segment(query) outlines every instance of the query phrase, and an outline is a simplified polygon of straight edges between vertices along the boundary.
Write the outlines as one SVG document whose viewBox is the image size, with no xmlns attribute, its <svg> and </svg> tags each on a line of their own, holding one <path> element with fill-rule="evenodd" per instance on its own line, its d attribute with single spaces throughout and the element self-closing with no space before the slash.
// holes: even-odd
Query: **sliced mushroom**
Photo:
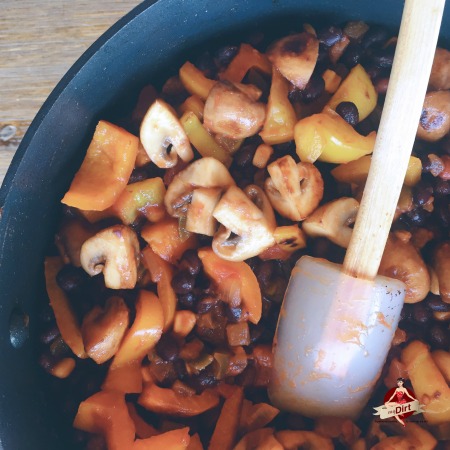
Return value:
<svg viewBox="0 0 450 450">
<path fill-rule="evenodd" d="M 413 245 L 411 241 L 407 241 L 391 233 L 387 241 L 378 273 L 385 276 L 397 279 L 405 283 L 406 287 L 405 303 L 416 303 L 421 301 L 426 297 L 430 290 L 430 277 L 426 266 L 420 254 Z"/>
<path fill-rule="evenodd" d="M 149 108 L 142 122 L 140 130 L 140 139 L 145 150 L 151 160 L 160 168 L 169 168 L 175 166 L 179 157 L 184 161 L 189 161 L 193 159 L 194 155 L 188 138 L 176 114 L 170 105 L 159 99 L 157 99 Z"/>
<path fill-rule="evenodd" d="M 303 33 L 291 35 L 277 41 L 267 50 L 267 57 L 272 63 L 282 74 L 286 78 L 295 86 L 299 89 L 304 89 L 310 78 L 314 70 L 318 58 L 319 42 L 315 36 L 304 31 Z"/>
<path fill-rule="evenodd" d="M 273 227 L 266 218 L 263 211 L 257 207 L 247 195 L 240 189 L 235 186 L 231 186 L 222 197 L 215 209 L 213 215 L 221 225 L 219 229 L 214 236 L 212 244 L 212 248 L 216 254 L 224 259 L 232 261 L 242 261 L 257 255 L 269 247 L 275 242 L 273 236 Z"/>
<path fill-rule="evenodd" d="M 437 278 L 439 288 L 439 292 L 443 301 L 450 304 L 450 242 L 448 241 L 439 244 L 435 250 L 433 256 L 433 268 Z"/>
<path fill-rule="evenodd" d="M 351 237 L 352 231 L 350 227 L 355 221 L 359 207 L 359 203 L 355 198 L 343 197 L 325 204 L 314 211 L 302 224 L 302 228 L 307 235 L 311 237 L 325 237 L 334 243 L 344 248 L 347 248 Z"/>
<path fill-rule="evenodd" d="M 267 168 L 271 178 L 266 179 L 264 188 L 272 205 L 277 212 L 283 216 L 295 221 L 303 220 L 311 214 L 317 207 L 323 196 L 324 183 L 321 175 L 318 169 L 312 163 L 300 163 L 296 164 L 294 160 L 291 156 L 287 155 L 271 163 Z"/>
<path fill-rule="evenodd" d="M 186 215 L 189 204 L 192 198 L 192 192 L 197 188 L 220 188 L 224 190 L 235 184 L 233 179 L 225 166 L 215 158 L 209 157 L 204 157 L 192 163 L 186 168 L 174 176 L 173 180 L 168 187 L 164 200 L 166 208 L 169 214 L 174 217 L 181 217 Z"/>
<path fill-rule="evenodd" d="M 217 223 L 212 214 L 220 198 L 222 192 L 222 188 L 198 188 L 193 191 L 190 205 L 189 205 L 186 217 L 186 231 L 209 236 L 213 236 L 216 230 L 216 225 Z"/>
<path fill-rule="evenodd" d="M 262 211 L 265 218 L 271 230 L 275 230 L 277 225 L 275 215 L 271 204 L 263 189 L 256 185 L 248 185 L 244 190 L 245 195 Z"/>
<path fill-rule="evenodd" d="M 417 137 L 426 141 L 433 142 L 442 138 L 450 131 L 450 91 L 436 91 L 432 92 L 428 92 L 426 95 L 418 128 Z"/>
<path fill-rule="evenodd" d="M 243 90 L 228 82 L 217 82 L 210 92 L 206 101 L 204 109 L 204 125 L 211 131 L 235 139 L 242 139 L 254 135 L 260 130 L 264 123 L 265 119 L 265 105 L 255 100 L 256 96 L 247 89 Z"/>
<path fill-rule="evenodd" d="M 128 227 L 123 225 L 116 225 L 101 231 L 89 239 L 82 245 L 80 258 L 82 267 L 89 275 L 93 276 L 103 272 L 106 287 L 113 289 L 130 289 L 134 288 L 137 280 L 137 268 L 139 260 L 139 243 L 135 232 Z"/>
<path fill-rule="evenodd" d="M 61 226 L 55 238 L 55 243 L 62 258 L 66 264 L 71 264 L 77 267 L 81 267 L 80 254 L 83 243 L 95 234 L 98 228 L 90 224 L 87 221 L 77 218 L 66 219 Z"/>
<path fill-rule="evenodd" d="M 450 89 L 450 51 L 442 48 L 437 48 L 434 59 L 431 73 L 429 83 L 429 87 L 433 90 L 446 90 Z"/>
<path fill-rule="evenodd" d="M 102 364 L 114 356 L 118 349 L 129 324 L 129 311 L 123 299 L 115 296 L 107 300 L 104 309 L 97 305 L 85 315 L 81 329 L 84 344 L 87 354 L 98 364 Z"/>
</svg>

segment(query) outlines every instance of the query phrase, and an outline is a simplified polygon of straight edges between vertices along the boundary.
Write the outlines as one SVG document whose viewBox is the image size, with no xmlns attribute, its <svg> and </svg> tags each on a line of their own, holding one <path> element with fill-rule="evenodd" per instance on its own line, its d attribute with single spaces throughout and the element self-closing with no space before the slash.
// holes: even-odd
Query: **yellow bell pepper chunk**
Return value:
<svg viewBox="0 0 450 450">
<path fill-rule="evenodd" d="M 185 100 L 180 106 L 179 109 L 180 115 L 190 111 L 194 113 L 200 120 L 203 120 L 204 102 L 200 97 L 196 95 L 192 95 Z"/>
<path fill-rule="evenodd" d="M 294 128 L 297 121 L 295 111 L 288 98 L 289 86 L 288 82 L 274 66 L 272 72 L 272 82 L 268 101 L 266 118 L 263 129 L 259 134 L 266 144 L 271 145 L 279 144 L 287 142 L 293 139 L 294 135 Z"/>
<path fill-rule="evenodd" d="M 337 181 L 347 183 L 361 184 L 365 182 L 367 178 L 371 161 L 371 156 L 367 155 L 353 161 L 340 165 L 332 170 L 331 173 Z M 411 187 L 417 184 L 421 180 L 422 166 L 419 158 L 411 156 L 409 160 L 408 166 L 404 181 L 404 185 Z"/>
<path fill-rule="evenodd" d="M 444 377 L 435 363 L 427 346 L 422 341 L 413 341 L 402 351 L 401 358 L 407 369 L 412 385 L 413 389 L 420 404 L 424 406 L 424 416 L 427 422 L 431 425 L 442 423 L 446 423 L 450 421 L 450 389 Z"/>
<path fill-rule="evenodd" d="M 188 61 L 180 68 L 179 72 L 179 76 L 182 83 L 185 88 L 190 94 L 197 95 L 200 99 L 205 100 L 208 96 L 209 92 L 214 85 L 216 81 L 206 78 L 202 72 L 191 63 Z"/>
<path fill-rule="evenodd" d="M 203 157 L 213 157 L 217 159 L 226 166 L 229 167 L 231 163 L 231 156 L 216 142 L 214 138 L 206 129 L 195 114 L 192 112 L 187 112 L 181 117 L 180 121 L 191 143 Z"/>
<path fill-rule="evenodd" d="M 334 110 L 341 102 L 353 102 L 357 107 L 359 114 L 359 121 L 364 120 L 374 109 L 377 103 L 377 93 L 369 76 L 361 65 L 356 65 L 350 72 L 329 101 L 327 105 L 330 108 Z"/>
<path fill-rule="evenodd" d="M 322 78 L 324 79 L 325 85 L 325 91 L 331 94 L 334 94 L 337 90 L 342 80 L 342 79 L 337 73 L 330 69 L 328 69 L 323 73 Z"/>
<path fill-rule="evenodd" d="M 357 159 L 365 155 L 372 153 L 375 143 L 376 133 L 372 132 L 366 137 L 361 135 L 341 117 L 332 111 L 328 113 L 321 113 L 310 116 L 300 120 L 295 127 L 294 134 L 296 146 L 296 151 L 302 162 L 308 162 L 312 163 L 318 160 L 331 163 L 346 163 Z"/>
</svg>

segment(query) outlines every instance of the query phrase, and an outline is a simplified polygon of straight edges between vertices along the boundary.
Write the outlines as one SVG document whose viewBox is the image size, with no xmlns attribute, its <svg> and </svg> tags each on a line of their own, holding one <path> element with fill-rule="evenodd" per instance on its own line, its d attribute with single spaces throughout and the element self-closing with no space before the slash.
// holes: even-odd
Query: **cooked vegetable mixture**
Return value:
<svg viewBox="0 0 450 450">
<path fill-rule="evenodd" d="M 199 449 L 221 450 L 344 449 L 450 449 L 450 243 L 449 239 L 450 149 L 450 51 L 438 48 L 413 151 L 379 273 L 402 280 L 407 286 L 406 302 L 390 353 L 371 400 L 359 420 L 325 417 L 313 420 L 272 407 L 266 393 L 272 366 L 271 346 L 281 304 L 293 264 L 304 253 L 342 263 L 368 172 L 397 39 L 384 28 L 351 21 L 342 27 L 305 25 L 286 37 L 251 34 L 243 43 L 213 49 L 185 63 L 159 90 L 149 85 L 143 88 L 131 117 L 120 126 L 102 120 L 98 124 L 82 164 L 62 201 L 65 207 L 55 241 L 57 250 L 45 259 L 45 279 L 50 306 L 43 302 L 40 364 L 51 377 L 53 394 L 73 428 L 72 436 L 79 448 L 92 450 Z M 426 412 L 409 418 L 404 429 L 397 421 L 375 420 L 373 407 L 382 405 L 387 391 L 395 386 L 399 376 L 414 393 Z"/>
</svg>

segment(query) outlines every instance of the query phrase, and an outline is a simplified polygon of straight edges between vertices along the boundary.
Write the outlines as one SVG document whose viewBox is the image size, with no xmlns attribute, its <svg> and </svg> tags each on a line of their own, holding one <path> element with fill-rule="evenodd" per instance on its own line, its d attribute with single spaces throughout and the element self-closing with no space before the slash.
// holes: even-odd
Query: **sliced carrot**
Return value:
<svg viewBox="0 0 450 450">
<path fill-rule="evenodd" d="M 82 359 L 88 357 L 85 351 L 79 322 L 64 291 L 58 285 L 55 278 L 64 265 L 63 261 L 58 257 L 47 257 L 45 260 L 45 270 L 46 288 L 59 330 L 64 341 L 68 345 L 75 355 Z"/>
<path fill-rule="evenodd" d="M 235 390 L 232 396 L 225 400 L 208 448 L 208 450 L 232 450 L 236 438 L 238 427 L 244 396 L 243 387 Z"/>
<path fill-rule="evenodd" d="M 190 439 L 189 432 L 189 428 L 185 426 L 185 428 L 174 430 L 145 439 L 140 439 L 136 440 L 131 450 L 186 450 L 188 447 Z"/>
<path fill-rule="evenodd" d="M 81 166 L 74 178 L 69 190 L 62 199 L 62 203 L 85 210 L 102 211 L 111 206 L 125 188 L 135 164 L 138 147 L 139 139 L 122 128 L 105 121 L 100 121 L 97 126 L 93 137 Z"/>
<path fill-rule="evenodd" d="M 266 450 L 284 450 L 283 446 L 275 439 L 274 434 L 274 430 L 270 428 L 262 428 L 257 430 L 250 432 L 243 436 L 242 438 L 234 448 L 234 450 L 247 450 L 251 449 Z"/>
</svg>

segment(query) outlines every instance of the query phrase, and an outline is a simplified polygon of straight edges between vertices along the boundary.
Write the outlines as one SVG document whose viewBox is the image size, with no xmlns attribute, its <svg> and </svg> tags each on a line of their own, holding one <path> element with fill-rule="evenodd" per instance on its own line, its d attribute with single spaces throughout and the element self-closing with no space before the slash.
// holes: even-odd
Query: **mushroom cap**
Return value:
<svg viewBox="0 0 450 450">
<path fill-rule="evenodd" d="M 177 116 L 173 108 L 161 99 L 157 99 L 150 107 L 145 115 L 140 127 L 140 139 L 145 150 L 151 160 L 160 168 L 169 168 L 174 166 L 177 162 L 179 157 L 186 162 L 192 160 L 194 156 L 188 137 Z"/>
<path fill-rule="evenodd" d="M 221 162 L 212 157 L 205 157 L 195 161 L 175 176 L 168 187 L 164 200 L 165 205 L 169 215 L 176 217 L 185 216 L 192 192 L 197 188 L 219 188 L 226 189 L 231 186 L 236 185 L 228 170 Z"/>
<path fill-rule="evenodd" d="M 214 210 L 213 215 L 221 225 L 219 229 L 214 236 L 212 244 L 212 248 L 216 254 L 224 259 L 231 261 L 242 261 L 257 255 L 269 247 L 274 244 L 273 229 L 273 225 L 266 218 L 263 211 L 257 207 L 247 195 L 242 190 L 235 186 L 231 186 L 224 194 Z"/>
<path fill-rule="evenodd" d="M 125 225 L 115 225 L 101 231 L 92 237 L 85 241 L 81 249 L 80 258 L 83 269 L 91 276 L 93 276 L 103 272 L 106 287 L 113 289 L 131 289 L 135 287 L 137 279 L 137 269 L 140 252 L 139 243 L 135 232 Z"/>
</svg>

